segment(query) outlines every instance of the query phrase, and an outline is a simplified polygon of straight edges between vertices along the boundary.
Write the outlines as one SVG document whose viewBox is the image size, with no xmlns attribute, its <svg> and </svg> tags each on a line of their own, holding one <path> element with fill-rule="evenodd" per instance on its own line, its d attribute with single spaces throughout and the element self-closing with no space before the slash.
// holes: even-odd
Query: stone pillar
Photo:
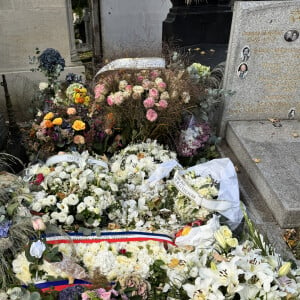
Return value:
<svg viewBox="0 0 300 300">
<path fill-rule="evenodd" d="M 75 39 L 73 23 L 72 0 L 66 0 L 66 8 L 68 25 L 69 35 L 69 40 L 71 55 L 71 60 L 72 62 L 76 62 L 80 61 L 80 59 L 78 55 L 75 43 Z"/>
</svg>

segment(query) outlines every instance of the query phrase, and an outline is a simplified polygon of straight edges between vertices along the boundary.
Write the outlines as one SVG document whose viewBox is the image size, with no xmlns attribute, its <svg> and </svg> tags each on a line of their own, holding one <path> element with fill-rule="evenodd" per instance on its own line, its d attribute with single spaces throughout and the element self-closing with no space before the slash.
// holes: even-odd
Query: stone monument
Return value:
<svg viewBox="0 0 300 300">
<path fill-rule="evenodd" d="M 252 2 L 235 2 L 233 18 L 224 81 L 224 88 L 237 92 L 225 100 L 220 127 L 220 135 L 224 137 L 242 165 L 277 221 L 282 228 L 300 226 L 300 124 L 299 120 L 300 108 L 300 87 L 299 83 L 300 49 L 300 1 L 254 1 Z"/>
</svg>

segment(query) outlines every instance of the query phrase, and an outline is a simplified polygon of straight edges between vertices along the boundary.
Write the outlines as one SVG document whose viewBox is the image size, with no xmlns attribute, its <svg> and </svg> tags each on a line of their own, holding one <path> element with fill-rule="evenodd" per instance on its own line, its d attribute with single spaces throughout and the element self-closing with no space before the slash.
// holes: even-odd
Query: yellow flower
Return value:
<svg viewBox="0 0 300 300">
<path fill-rule="evenodd" d="M 171 268 L 174 268 L 179 265 L 179 259 L 175 258 L 172 258 L 170 263 L 167 265 Z"/>
<path fill-rule="evenodd" d="M 62 118 L 56 118 L 52 121 L 53 125 L 61 125 L 63 121 Z"/>
<path fill-rule="evenodd" d="M 83 121 L 79 120 L 75 120 L 72 126 L 73 129 L 77 131 L 84 130 L 86 127 L 85 123 Z"/>
<path fill-rule="evenodd" d="M 287 262 L 281 266 L 278 272 L 278 276 L 280 277 L 285 276 L 290 272 L 291 268 L 291 262 Z"/>
<path fill-rule="evenodd" d="M 49 112 L 44 116 L 44 120 L 52 120 L 54 117 L 54 113 L 50 112 Z"/>
<path fill-rule="evenodd" d="M 227 245 L 231 247 L 236 247 L 238 244 L 238 240 L 235 238 L 227 238 L 226 241 Z"/>
<path fill-rule="evenodd" d="M 220 229 L 214 233 L 214 236 L 219 245 L 224 249 L 226 249 L 227 244 L 223 234 L 222 233 Z"/>
<path fill-rule="evenodd" d="M 181 235 L 183 236 L 188 235 L 191 229 L 191 227 L 189 226 L 185 226 L 182 231 Z"/>
<path fill-rule="evenodd" d="M 90 98 L 89 96 L 85 96 L 84 99 L 84 104 L 87 105 L 89 104 Z"/>
<path fill-rule="evenodd" d="M 81 88 L 80 91 L 80 93 L 82 93 L 86 94 L 87 93 L 87 89 L 85 88 Z"/>
<path fill-rule="evenodd" d="M 221 233 L 224 237 L 225 238 L 227 239 L 232 237 L 232 233 L 230 229 L 226 226 L 221 226 L 219 230 L 220 230 Z"/>
<path fill-rule="evenodd" d="M 44 128 L 49 128 L 53 127 L 53 123 L 49 120 L 45 120 L 39 125 Z"/>
<path fill-rule="evenodd" d="M 200 195 L 204 197 L 210 196 L 209 195 L 209 189 L 207 188 L 203 188 L 199 190 Z"/>
<path fill-rule="evenodd" d="M 217 266 L 216 266 L 215 262 L 211 261 L 210 264 L 210 266 L 211 270 L 216 271 L 217 270 Z"/>
</svg>

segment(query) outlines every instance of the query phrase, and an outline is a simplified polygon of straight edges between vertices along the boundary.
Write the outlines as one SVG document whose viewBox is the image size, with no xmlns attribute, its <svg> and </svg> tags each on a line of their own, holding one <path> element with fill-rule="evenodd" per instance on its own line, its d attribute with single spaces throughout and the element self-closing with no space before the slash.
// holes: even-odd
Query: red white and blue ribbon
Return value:
<svg viewBox="0 0 300 300">
<path fill-rule="evenodd" d="M 44 292 L 50 290 L 55 289 L 53 290 L 59 291 L 63 290 L 66 288 L 77 285 L 90 286 L 91 286 L 91 283 L 87 281 L 76 279 L 74 280 L 74 284 L 70 284 L 69 285 L 68 280 L 62 280 L 50 282 L 46 282 L 34 284 L 36 285 L 34 286 Z"/>
<path fill-rule="evenodd" d="M 80 233 L 69 233 L 66 235 L 46 235 L 46 241 L 48 244 L 75 243 L 94 243 L 107 242 L 111 243 L 122 242 L 132 242 L 147 241 L 151 240 L 174 245 L 173 238 L 165 234 L 154 233 L 133 231 L 117 232 L 111 232 L 105 231 L 98 235 L 94 234 L 87 236 Z"/>
</svg>

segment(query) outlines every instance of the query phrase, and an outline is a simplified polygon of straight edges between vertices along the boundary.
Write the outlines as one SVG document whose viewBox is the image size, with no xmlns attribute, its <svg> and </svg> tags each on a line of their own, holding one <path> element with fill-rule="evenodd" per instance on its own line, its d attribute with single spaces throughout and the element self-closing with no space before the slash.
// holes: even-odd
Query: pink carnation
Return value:
<svg viewBox="0 0 300 300">
<path fill-rule="evenodd" d="M 114 103 L 114 97 L 112 94 L 107 97 L 107 102 L 109 106 L 112 106 Z"/>
<path fill-rule="evenodd" d="M 164 92 L 166 89 L 166 83 L 162 81 L 162 82 L 157 83 L 158 90 L 161 92 Z"/>
<path fill-rule="evenodd" d="M 143 104 L 145 108 L 150 108 L 154 106 L 155 102 L 155 100 L 151 97 L 149 97 L 143 101 Z"/>
<path fill-rule="evenodd" d="M 125 87 L 125 91 L 128 92 L 132 92 L 132 85 L 128 85 Z"/>
<path fill-rule="evenodd" d="M 149 91 L 149 96 L 155 99 L 157 99 L 159 97 L 159 93 L 157 89 L 153 88 L 152 87 Z"/>
<path fill-rule="evenodd" d="M 165 109 L 166 107 L 167 109 L 168 103 L 166 100 L 163 99 L 161 100 L 160 100 L 158 104 L 160 105 L 158 106 Z"/>
<path fill-rule="evenodd" d="M 151 86 L 152 84 L 150 80 L 148 79 L 144 79 L 142 83 L 143 88 L 146 90 L 148 90 Z"/>
<path fill-rule="evenodd" d="M 96 85 L 94 89 L 95 97 L 95 98 L 99 98 L 101 95 L 106 93 L 106 89 L 105 84 L 100 84 Z"/>
<path fill-rule="evenodd" d="M 152 70 L 150 74 L 153 79 L 159 76 L 160 74 L 161 73 L 157 70 Z"/>
<path fill-rule="evenodd" d="M 146 115 L 147 120 L 151 121 L 149 122 L 154 122 L 157 118 L 158 116 L 155 110 L 151 109 L 148 109 Z"/>
</svg>

